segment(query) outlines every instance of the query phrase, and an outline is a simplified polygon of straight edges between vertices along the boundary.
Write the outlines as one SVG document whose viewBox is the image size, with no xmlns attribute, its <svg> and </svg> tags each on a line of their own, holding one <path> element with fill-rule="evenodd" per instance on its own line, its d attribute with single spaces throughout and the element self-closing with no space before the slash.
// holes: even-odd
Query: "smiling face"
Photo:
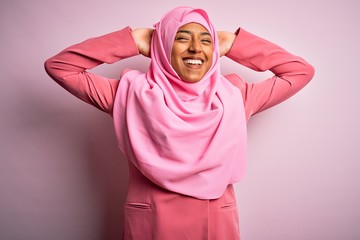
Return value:
<svg viewBox="0 0 360 240">
<path fill-rule="evenodd" d="M 214 47 L 212 37 L 205 27 L 197 23 L 188 23 L 179 28 L 175 36 L 175 39 L 172 47 L 171 58 L 171 64 L 173 68 L 182 80 L 186 82 L 193 83 L 200 81 L 204 76 L 210 68 L 212 64 Z"/>
</svg>

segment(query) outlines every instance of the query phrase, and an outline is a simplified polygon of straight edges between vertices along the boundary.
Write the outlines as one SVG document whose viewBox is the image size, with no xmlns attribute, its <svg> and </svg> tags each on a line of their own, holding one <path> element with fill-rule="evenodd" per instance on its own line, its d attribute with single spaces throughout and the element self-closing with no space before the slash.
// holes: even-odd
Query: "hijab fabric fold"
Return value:
<svg viewBox="0 0 360 240">
<path fill-rule="evenodd" d="M 229 184 L 239 181 L 243 176 L 245 168 L 246 146 L 246 128 L 244 107 L 241 92 L 220 74 L 219 53 L 219 46 L 216 32 L 204 10 L 187 7 L 178 7 L 165 14 L 158 23 L 154 25 L 155 29 L 152 36 L 151 47 L 151 62 L 148 70 L 145 74 L 135 70 L 126 71 L 121 78 L 115 100 L 113 114 L 114 125 L 119 147 L 129 160 L 133 164 L 149 179 L 161 187 L 182 194 L 202 199 L 212 199 L 219 198 Z M 214 45 L 214 52 L 212 66 L 203 78 L 198 83 L 188 83 L 180 79 L 170 64 L 172 46 L 178 28 L 190 22 L 199 23 L 205 27 L 211 35 Z"/>
</svg>

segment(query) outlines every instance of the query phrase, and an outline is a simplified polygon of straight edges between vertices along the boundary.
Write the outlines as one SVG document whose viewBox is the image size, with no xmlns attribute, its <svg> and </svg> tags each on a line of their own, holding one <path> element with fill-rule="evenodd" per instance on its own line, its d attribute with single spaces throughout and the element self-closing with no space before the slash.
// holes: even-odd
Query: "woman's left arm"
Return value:
<svg viewBox="0 0 360 240">
<path fill-rule="evenodd" d="M 300 57 L 292 54 L 280 47 L 266 40 L 252 34 L 240 28 L 235 34 L 223 32 L 219 32 L 218 36 L 222 55 L 226 56 L 240 64 L 256 71 L 263 71 L 270 70 L 275 76 L 257 83 L 249 83 L 242 81 L 240 77 L 236 75 L 228 76 L 229 80 L 236 78 L 241 81 L 236 84 L 241 90 L 243 94 L 245 105 L 248 109 L 248 117 L 273 106 L 285 100 L 303 88 L 313 77 L 315 70 L 310 64 Z"/>
</svg>

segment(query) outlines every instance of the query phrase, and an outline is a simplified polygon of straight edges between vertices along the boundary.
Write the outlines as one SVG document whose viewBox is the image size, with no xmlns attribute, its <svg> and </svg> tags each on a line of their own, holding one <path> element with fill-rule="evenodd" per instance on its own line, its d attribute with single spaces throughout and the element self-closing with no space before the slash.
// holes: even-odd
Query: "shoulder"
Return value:
<svg viewBox="0 0 360 240">
<path fill-rule="evenodd" d="M 247 85 L 245 81 L 238 75 L 234 73 L 230 74 L 228 74 L 224 76 L 226 79 L 236 87 L 239 88 L 242 93 L 244 93 L 246 89 L 246 85 Z"/>
</svg>

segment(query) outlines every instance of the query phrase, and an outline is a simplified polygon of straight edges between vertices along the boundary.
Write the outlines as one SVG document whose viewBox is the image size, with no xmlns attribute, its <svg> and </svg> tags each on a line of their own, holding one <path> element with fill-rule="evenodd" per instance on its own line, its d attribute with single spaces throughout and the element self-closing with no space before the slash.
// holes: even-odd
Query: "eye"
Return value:
<svg viewBox="0 0 360 240">
<path fill-rule="evenodd" d="M 207 39 L 202 39 L 201 41 L 206 44 L 212 44 L 212 40 L 210 39 L 209 39 L 205 38 Z"/>
<path fill-rule="evenodd" d="M 180 36 L 176 36 L 175 39 L 177 41 L 188 41 L 189 39 L 189 38 L 185 36 L 179 35 Z"/>
</svg>

